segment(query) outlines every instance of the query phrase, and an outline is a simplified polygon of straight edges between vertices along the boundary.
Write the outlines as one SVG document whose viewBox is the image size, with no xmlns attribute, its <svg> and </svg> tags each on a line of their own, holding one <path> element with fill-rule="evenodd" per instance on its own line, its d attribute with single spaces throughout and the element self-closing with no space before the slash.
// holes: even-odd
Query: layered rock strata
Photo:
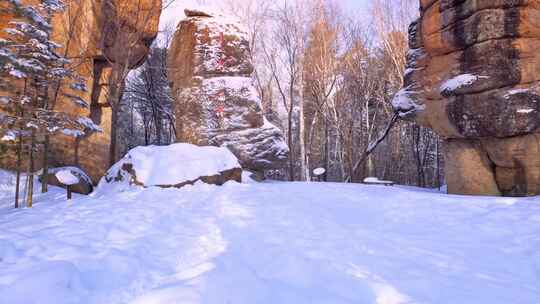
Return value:
<svg viewBox="0 0 540 304">
<path fill-rule="evenodd" d="M 540 76 L 540 2 L 535 0 L 471 0 L 461 1 L 439 0 L 420 0 L 421 17 L 410 26 L 408 64 L 404 79 L 404 89 L 397 94 L 393 105 L 403 118 L 414 120 L 424 126 L 432 128 L 445 139 L 446 176 L 449 192 L 458 194 L 499 195 L 523 196 L 540 194 L 540 99 L 538 83 Z"/>
</svg>

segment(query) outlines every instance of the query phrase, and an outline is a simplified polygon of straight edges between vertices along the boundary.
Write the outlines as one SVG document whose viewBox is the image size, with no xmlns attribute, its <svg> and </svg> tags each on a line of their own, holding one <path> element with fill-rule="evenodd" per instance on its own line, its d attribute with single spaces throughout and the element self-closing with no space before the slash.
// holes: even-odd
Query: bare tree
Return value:
<svg viewBox="0 0 540 304">
<path fill-rule="evenodd" d="M 304 102 L 303 91 L 303 59 L 310 22 L 309 15 L 309 2 L 299 0 L 290 4 L 286 2 L 270 10 L 269 16 L 273 21 L 271 26 L 272 30 L 271 41 L 266 41 L 261 45 L 265 61 L 280 99 L 282 108 L 285 109 L 287 138 L 290 149 L 288 174 L 291 181 L 296 179 L 295 168 L 298 159 L 299 169 L 299 180 L 306 180 L 309 175 L 307 171 L 304 133 L 305 127 L 303 112 Z"/>
<path fill-rule="evenodd" d="M 313 148 L 315 128 L 319 126 L 323 130 L 321 151 L 323 151 L 322 159 L 325 170 L 324 180 L 328 180 L 328 173 L 330 168 L 331 154 L 337 159 L 337 164 L 342 177 L 344 172 L 341 149 L 343 137 L 338 133 L 342 130 L 341 125 L 342 121 L 339 114 L 340 98 L 339 92 L 342 74 L 341 59 L 339 54 L 341 50 L 342 26 L 339 21 L 340 17 L 337 7 L 325 5 L 321 0 L 316 9 L 316 20 L 311 29 L 305 55 L 303 73 L 305 105 L 304 114 L 307 123 L 306 128 L 308 152 L 306 158 L 307 167 L 309 167 Z M 331 138 L 334 138 L 335 147 L 331 147 Z M 338 136 L 331 136 L 332 132 Z"/>
<path fill-rule="evenodd" d="M 105 51 L 105 57 L 110 67 L 107 86 L 107 103 L 111 108 L 112 112 L 111 125 L 111 140 L 109 154 L 109 161 L 111 166 L 117 161 L 117 127 L 122 97 L 125 87 L 125 81 L 131 69 L 142 64 L 153 40 L 158 28 L 158 24 L 162 1 L 158 0 L 114 1 L 103 1 L 102 10 L 105 14 L 106 26 L 102 41 Z"/>
</svg>

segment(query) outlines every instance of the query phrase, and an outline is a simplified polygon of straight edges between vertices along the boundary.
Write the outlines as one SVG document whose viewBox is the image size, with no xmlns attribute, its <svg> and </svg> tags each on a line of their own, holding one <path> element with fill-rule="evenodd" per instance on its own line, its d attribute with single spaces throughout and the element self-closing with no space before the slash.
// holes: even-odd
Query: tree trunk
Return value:
<svg viewBox="0 0 540 304">
<path fill-rule="evenodd" d="M 292 112 L 293 111 L 289 110 L 288 121 L 288 143 L 290 151 L 289 156 L 289 181 L 294 181 L 294 151 L 292 135 L 293 134 L 292 129 L 293 124 L 292 121 Z M 292 104 L 291 107 L 292 109 Z"/>
<path fill-rule="evenodd" d="M 416 160 L 417 168 L 417 185 L 420 187 L 424 187 L 425 185 L 424 179 L 423 164 L 420 151 L 421 135 L 421 130 L 419 126 L 415 124 L 413 127 L 413 147 Z"/>
<path fill-rule="evenodd" d="M 436 181 L 439 192 L 441 189 L 440 170 L 440 157 L 439 155 L 440 145 L 438 136 L 436 136 Z"/>
<path fill-rule="evenodd" d="M 117 133 L 119 115 L 118 111 L 120 110 L 120 104 L 124 90 L 124 82 L 128 72 L 129 72 L 127 61 L 122 64 L 113 64 L 112 70 L 109 79 L 109 93 L 107 97 L 107 101 L 111 109 L 112 114 L 111 121 L 111 138 L 109 150 L 109 167 L 115 164 L 117 160 Z"/>
<path fill-rule="evenodd" d="M 48 192 L 48 163 L 48 153 L 50 141 L 50 136 L 46 134 L 44 143 L 43 160 L 43 167 L 42 174 L 41 189 L 42 193 L 44 193 Z"/>
<path fill-rule="evenodd" d="M 305 138 L 305 127 L 304 110 L 302 96 L 299 101 L 299 127 L 298 125 L 299 133 L 299 138 L 300 158 L 301 174 L 300 179 L 303 181 L 309 181 L 310 174 L 307 165 L 306 151 Z"/>
<path fill-rule="evenodd" d="M 375 142 L 369 144 L 367 148 L 364 152 L 362 156 L 360 158 L 355 164 L 352 171 L 353 174 L 345 179 L 346 182 L 351 182 L 352 175 L 353 176 L 354 176 L 359 168 L 369 156 L 377 147 L 380 143 L 384 141 L 399 118 L 399 114 L 394 114 L 394 115 L 391 120 L 390 120 L 383 133 L 379 136 Z"/>
<path fill-rule="evenodd" d="M 33 204 L 33 196 L 34 176 L 34 172 L 35 168 L 34 163 L 34 158 L 35 138 L 35 131 L 32 131 L 31 139 L 31 143 L 30 147 L 29 156 L 28 188 L 27 199 L 27 207 L 31 208 Z"/>
<path fill-rule="evenodd" d="M 23 145 L 22 142 L 22 136 L 20 133 L 18 138 L 17 159 L 17 169 L 16 180 L 15 201 L 15 208 L 19 208 L 19 198 L 20 188 L 21 172 L 22 152 Z"/>
<path fill-rule="evenodd" d="M 111 106 L 112 115 L 111 120 L 111 135 L 110 133 L 111 138 L 109 150 L 109 167 L 111 167 L 116 163 L 116 159 L 117 135 L 118 112 L 116 108 Z"/>
<path fill-rule="evenodd" d="M 306 146 L 306 167 L 307 175 L 309 178 L 310 181 L 311 179 L 311 173 L 310 169 L 311 167 L 311 158 L 313 146 L 313 134 L 317 119 L 318 115 L 314 115 L 313 119 L 309 125 L 307 141 Z"/>
<path fill-rule="evenodd" d="M 324 149 L 324 164 L 325 172 L 323 176 L 323 180 L 326 182 L 328 181 L 329 163 L 329 133 L 328 120 L 325 116 L 324 121 L 325 119 L 325 130 Z"/>
</svg>

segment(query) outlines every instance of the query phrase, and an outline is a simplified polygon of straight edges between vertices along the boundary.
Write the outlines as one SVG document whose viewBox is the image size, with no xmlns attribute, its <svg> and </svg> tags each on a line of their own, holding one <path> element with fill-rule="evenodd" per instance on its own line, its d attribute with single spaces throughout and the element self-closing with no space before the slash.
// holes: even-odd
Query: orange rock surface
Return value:
<svg viewBox="0 0 540 304">
<path fill-rule="evenodd" d="M 462 194 L 510 195 L 515 196 L 540 194 L 540 99 L 538 83 L 540 76 L 540 0 L 509 1 L 505 0 L 448 1 L 442 0 L 420 0 L 421 14 L 420 19 L 411 25 L 409 33 L 410 51 L 408 57 L 408 66 L 404 78 L 404 89 L 395 96 L 394 107 L 403 118 L 417 121 L 421 125 L 432 128 L 445 139 L 446 179 L 451 193 Z"/>
<path fill-rule="evenodd" d="M 132 69 L 142 64 L 148 54 L 150 45 L 157 35 L 159 18 L 161 13 L 161 0 L 72 0 L 65 2 L 66 6 L 63 12 L 56 14 L 51 23 L 53 27 L 52 39 L 63 46 L 62 52 L 71 60 L 79 75 L 85 78 L 88 93 L 76 93 L 90 104 L 90 108 L 82 109 L 75 107 L 61 96 L 53 108 L 56 110 L 89 117 L 103 129 L 103 133 L 97 133 L 78 139 L 61 135 L 52 137 L 51 166 L 76 166 L 82 168 L 96 184 L 108 169 L 111 126 L 111 107 L 106 103 L 108 82 L 112 64 L 121 59 Z M 3 30 L 12 19 L 12 16 L 0 15 L 0 39 L 4 36 Z M 14 168 L 13 157 L 8 157 L 0 163 L 1 168 Z M 21 0 L 24 5 L 34 5 L 41 2 L 36 0 Z"/>
</svg>

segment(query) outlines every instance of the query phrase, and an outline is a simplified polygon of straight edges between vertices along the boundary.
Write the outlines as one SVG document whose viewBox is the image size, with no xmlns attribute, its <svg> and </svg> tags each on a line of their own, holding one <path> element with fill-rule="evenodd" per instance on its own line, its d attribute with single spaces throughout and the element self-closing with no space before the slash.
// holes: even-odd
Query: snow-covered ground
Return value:
<svg viewBox="0 0 540 304">
<path fill-rule="evenodd" d="M 10 174 L 0 173 L 0 303 L 161 303 L 301 304 L 306 303 L 453 303 L 540 303 L 540 198 L 484 198 L 451 196 L 413 188 L 321 183 L 229 183 L 222 187 L 203 185 L 190 186 L 180 189 L 134 188 L 122 193 L 99 192 L 90 197 L 78 196 L 66 203 L 64 190 L 54 188 L 49 194 L 37 196 L 34 209 L 12 210 L 12 187 Z"/>
</svg>

